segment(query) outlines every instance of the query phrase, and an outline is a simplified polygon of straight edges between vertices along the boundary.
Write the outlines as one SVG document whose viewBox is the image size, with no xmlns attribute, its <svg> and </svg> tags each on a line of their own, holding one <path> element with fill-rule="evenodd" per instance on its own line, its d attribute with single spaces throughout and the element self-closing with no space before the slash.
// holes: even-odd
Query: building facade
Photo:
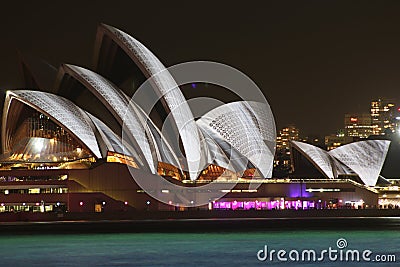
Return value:
<svg viewBox="0 0 400 267">
<path fill-rule="evenodd" d="M 369 137 L 371 135 L 375 134 L 377 126 L 372 124 L 372 119 L 370 115 L 371 114 L 364 113 L 360 113 L 362 114 L 345 114 L 344 120 L 345 130 L 345 136 L 348 137 L 359 139 L 365 139 Z"/>
<path fill-rule="evenodd" d="M 89 210 L 93 210 L 92 203 L 101 211 L 99 204 L 108 203 L 108 207 L 127 203 L 128 207 L 141 209 L 143 203 L 158 203 L 162 207 L 162 201 L 150 201 L 147 194 L 137 195 L 137 191 L 143 192 L 134 178 L 164 182 L 168 179 L 172 184 L 176 181 L 187 184 L 198 181 L 253 179 L 271 178 L 275 151 L 276 132 L 273 114 L 267 102 L 239 101 L 218 106 L 196 120 L 182 92 L 172 76 L 156 56 L 144 45 L 129 35 L 116 28 L 102 24 L 98 28 L 95 46 L 95 65 L 93 70 L 69 64 L 62 64 L 55 78 L 55 84 L 52 89 L 42 88 L 37 75 L 26 66 L 21 69 L 28 85 L 36 90 L 7 90 L 2 117 L 0 172 L 3 193 L 0 198 L 4 210 L 37 210 L 41 211 L 61 209 L 72 211 L 86 211 L 87 203 L 91 203 Z M 167 200 L 167 206 L 192 206 L 194 200 L 189 190 L 181 190 L 185 192 Z M 146 99 L 154 102 L 154 107 L 146 102 L 131 98 L 139 88 L 126 87 L 126 84 L 142 84 Z M 153 192 L 157 200 L 157 183 L 146 192 Z M 168 123 L 170 131 L 163 131 L 163 126 Z M 147 201 L 137 201 L 143 196 Z M 76 200 L 79 205 L 76 209 L 74 204 Z"/>
<path fill-rule="evenodd" d="M 26 86 L 35 90 L 7 90 L 2 117 L 0 171 L 0 212 L 123 212 L 129 210 L 173 210 L 197 207 L 203 209 L 309 209 L 365 206 L 376 206 L 378 197 L 374 190 L 347 179 L 330 181 L 323 179 L 319 180 L 271 179 L 277 138 L 273 114 L 267 102 L 239 101 L 218 106 L 196 120 L 179 87 L 172 76 L 155 55 L 136 39 L 116 28 L 106 25 L 100 25 L 96 36 L 94 65 L 93 70 L 66 64 L 61 65 L 55 79 L 55 88 L 42 88 L 38 78 L 27 66 L 23 68 Z M 280 132 L 278 140 L 278 150 L 290 159 L 290 143 L 298 140 L 299 130 L 291 125 Z M 157 98 L 150 110 L 141 102 L 130 101 L 138 87 L 132 85 L 142 84 L 151 76 L 151 81 L 145 92 L 147 97 L 153 96 Z M 335 157 L 345 162 L 350 150 L 324 158 Z M 360 177 L 370 185 L 376 178 L 360 173 Z M 172 131 L 163 131 L 162 125 L 168 119 Z M 384 151 L 386 143 L 378 147 L 377 151 Z M 283 166 L 291 166 L 290 162 L 283 161 Z M 381 163 L 380 157 L 374 166 Z M 313 156 L 313 149 L 307 155 Z M 352 169 L 357 172 L 357 165 Z"/>
<path fill-rule="evenodd" d="M 325 136 L 325 146 L 328 151 L 339 147 L 346 144 L 350 143 L 354 141 L 354 137 L 351 137 L 346 135 L 342 132 L 340 132 L 336 134 L 330 134 L 332 135 Z"/>
<path fill-rule="evenodd" d="M 275 176 L 282 177 L 286 176 L 290 173 L 292 166 L 290 153 L 291 155 L 290 141 L 299 141 L 299 129 L 294 125 L 288 125 L 280 130 L 277 136 L 276 147 L 276 152 L 274 162 Z"/>
<path fill-rule="evenodd" d="M 396 119 L 398 112 L 397 107 L 395 103 L 395 99 L 381 98 L 371 101 L 370 113 L 371 119 L 371 124 L 373 127 L 373 135 L 383 135 L 392 133 L 396 132 Z"/>
</svg>

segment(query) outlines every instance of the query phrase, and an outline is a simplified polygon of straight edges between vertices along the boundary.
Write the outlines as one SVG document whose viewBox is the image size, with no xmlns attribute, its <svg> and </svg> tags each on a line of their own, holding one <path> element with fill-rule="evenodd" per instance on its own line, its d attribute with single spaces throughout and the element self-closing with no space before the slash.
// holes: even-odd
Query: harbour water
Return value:
<svg viewBox="0 0 400 267">
<path fill-rule="evenodd" d="M 37 232 L 32 234 L 22 233 L 4 233 L 0 234 L 0 266 L 282 266 L 288 264 L 292 266 L 344 266 L 398 266 L 400 259 L 400 232 L 396 229 L 384 229 L 371 226 L 370 229 L 286 229 L 265 229 L 250 231 L 223 231 L 208 231 L 185 232 L 107 233 L 55 233 Z M 257 257 L 257 253 L 267 245 L 269 250 L 287 250 L 286 258 L 291 250 L 303 251 L 312 249 L 318 253 L 330 247 L 338 250 L 338 239 L 346 242 L 345 250 L 371 251 L 370 262 L 360 261 L 330 260 L 327 256 L 321 261 L 314 262 L 301 260 L 297 261 L 289 260 L 285 262 L 278 260 L 275 253 L 273 260 L 260 261 Z M 395 255 L 396 261 L 383 263 L 374 261 L 374 255 Z"/>
</svg>

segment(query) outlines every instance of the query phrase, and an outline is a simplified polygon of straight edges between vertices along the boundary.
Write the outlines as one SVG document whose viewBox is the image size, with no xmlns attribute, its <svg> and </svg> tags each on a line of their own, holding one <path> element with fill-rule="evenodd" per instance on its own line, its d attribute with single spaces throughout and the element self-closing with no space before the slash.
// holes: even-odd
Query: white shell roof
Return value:
<svg viewBox="0 0 400 267">
<path fill-rule="evenodd" d="M 48 93 L 37 91 L 21 90 L 7 91 L 7 97 L 15 98 L 52 118 L 66 129 L 85 145 L 94 155 L 95 157 L 100 158 L 102 157 L 96 138 L 91 120 L 85 112 L 70 101 L 62 97 Z"/>
<path fill-rule="evenodd" d="M 91 91 L 114 115 L 121 125 L 125 124 L 126 128 L 129 132 L 129 136 L 134 140 L 131 145 L 138 151 L 142 152 L 147 163 L 147 167 L 151 170 L 152 173 L 156 173 L 157 163 L 158 165 L 157 159 L 153 157 L 152 152 L 155 148 L 150 144 L 148 138 L 147 140 L 145 125 L 146 119 L 139 116 L 139 113 L 133 105 L 130 105 L 128 98 L 122 91 L 109 81 L 100 75 L 92 71 L 78 66 L 68 65 L 64 65 L 70 75 L 81 80 L 87 89 Z"/>
<path fill-rule="evenodd" d="M 344 145 L 327 152 L 317 147 L 303 142 L 292 141 L 292 144 L 301 152 L 310 159 L 313 164 L 319 169 L 329 178 L 336 178 L 337 174 L 347 174 L 354 173 L 358 175 L 365 185 L 371 186 L 375 186 L 377 182 L 389 148 L 390 141 L 386 140 L 365 140 Z"/>
<path fill-rule="evenodd" d="M 296 146 L 299 150 L 301 152 L 306 155 L 323 174 L 328 178 L 336 178 L 333 171 L 334 166 L 333 163 L 331 156 L 324 150 L 320 148 L 313 145 L 301 142 L 296 141 L 292 141 L 292 144 Z"/>
<path fill-rule="evenodd" d="M 390 145 L 390 141 L 386 140 L 366 140 L 347 144 L 332 150 L 328 152 L 331 155 L 354 171 L 366 185 L 371 186 L 375 186 L 377 182 L 387 154 Z"/>
<path fill-rule="evenodd" d="M 227 104 L 218 107 L 201 117 L 197 122 L 200 127 L 212 136 L 216 134 L 239 152 L 250 160 L 259 170 L 262 175 L 267 178 L 272 176 L 273 161 L 275 149 L 275 144 L 276 136 L 275 125 L 273 117 L 269 107 L 265 104 L 256 102 L 248 102 L 242 101 Z"/>
<path fill-rule="evenodd" d="M 209 153 L 207 156 L 207 163 L 216 165 L 225 168 L 234 172 L 242 172 L 247 169 L 254 167 L 245 156 L 242 155 L 234 148 L 221 137 L 218 133 L 210 131 L 209 129 L 202 129 L 200 124 L 199 127 L 202 131 L 205 141 L 208 146 Z"/>
<path fill-rule="evenodd" d="M 147 129 L 152 142 L 155 149 L 156 155 L 159 162 L 163 162 L 168 163 L 178 168 L 180 168 L 181 167 L 178 159 L 173 150 L 167 141 L 162 134 L 158 129 L 152 122 L 149 118 L 147 121 L 146 127 Z M 140 107 L 137 107 L 138 110 L 140 110 Z"/>
<path fill-rule="evenodd" d="M 159 94 L 165 101 L 173 117 L 180 134 L 185 153 L 191 180 L 195 180 L 202 169 L 201 163 L 200 162 L 203 157 L 203 148 L 201 145 L 201 137 L 195 122 L 191 111 L 183 95 L 175 81 L 171 75 L 164 66 L 153 53 L 137 40 L 120 30 L 110 26 L 106 25 L 105 26 L 116 38 L 120 40 L 124 45 L 140 63 L 145 69 L 147 73 L 147 77 L 151 77 Z"/>
<path fill-rule="evenodd" d="M 106 146 L 108 151 L 115 152 L 116 152 L 120 154 L 125 154 L 129 156 L 134 156 L 136 163 L 137 161 L 140 165 L 144 165 L 140 158 L 137 154 L 136 151 L 127 144 L 122 142 L 121 138 L 116 134 L 104 123 L 96 117 L 91 114 L 87 112 L 86 112 L 89 116 L 99 132 L 103 141 L 103 142 Z"/>
</svg>

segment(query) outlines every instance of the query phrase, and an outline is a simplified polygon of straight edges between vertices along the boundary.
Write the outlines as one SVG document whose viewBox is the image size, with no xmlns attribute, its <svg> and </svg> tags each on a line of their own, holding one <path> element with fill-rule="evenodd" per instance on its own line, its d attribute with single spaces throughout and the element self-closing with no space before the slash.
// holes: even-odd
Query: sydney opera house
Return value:
<svg viewBox="0 0 400 267">
<path fill-rule="evenodd" d="M 365 140 L 367 141 L 354 142 L 334 149 L 328 152 L 318 147 L 305 143 L 296 141 L 292 141 L 292 148 L 298 151 L 308 159 L 322 175 L 328 179 L 336 179 L 342 176 L 350 176 L 352 175 L 358 178 L 358 182 L 372 187 L 377 185 L 379 177 L 382 181 L 386 180 L 379 174 L 382 168 L 391 142 L 387 140 Z"/>
<path fill-rule="evenodd" d="M 21 211 L 44 212 L 58 211 L 81 212 L 98 212 L 134 210 L 182 210 L 194 207 L 201 209 L 298 209 L 377 206 L 379 193 L 373 188 L 376 184 L 389 146 L 389 141 L 372 140 L 353 143 L 328 152 L 304 143 L 294 142 L 292 147 L 313 166 L 319 175 L 312 179 L 305 177 L 282 179 L 272 179 L 276 134 L 274 119 L 269 104 L 250 101 L 240 101 L 223 104 L 196 118 L 174 78 L 151 51 L 131 36 L 111 26 L 99 25 L 96 38 L 93 69 L 63 63 L 55 75 L 47 74 L 28 61 L 22 60 L 21 67 L 26 89 L 7 91 L 2 114 L 0 172 L 0 212 Z M 150 111 L 144 109 L 141 101 L 131 100 L 136 91 L 150 77 L 151 81 L 145 89 L 148 97 L 156 99 Z"/>
</svg>

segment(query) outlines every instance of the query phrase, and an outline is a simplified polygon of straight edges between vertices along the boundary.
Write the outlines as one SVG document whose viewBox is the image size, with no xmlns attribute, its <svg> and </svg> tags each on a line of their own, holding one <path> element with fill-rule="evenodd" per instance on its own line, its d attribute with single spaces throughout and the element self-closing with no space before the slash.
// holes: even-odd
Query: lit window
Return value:
<svg viewBox="0 0 400 267">
<path fill-rule="evenodd" d="M 39 194 L 40 192 L 40 188 L 30 188 L 28 191 L 29 194 Z"/>
</svg>

